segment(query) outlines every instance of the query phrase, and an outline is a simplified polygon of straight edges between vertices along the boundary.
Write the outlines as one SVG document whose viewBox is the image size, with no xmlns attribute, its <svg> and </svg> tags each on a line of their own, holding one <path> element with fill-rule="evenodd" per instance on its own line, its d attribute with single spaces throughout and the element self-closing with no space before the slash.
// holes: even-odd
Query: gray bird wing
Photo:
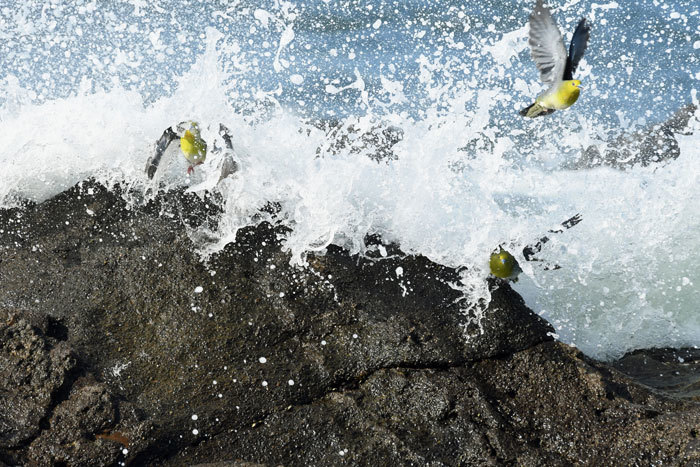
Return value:
<svg viewBox="0 0 700 467">
<path fill-rule="evenodd" d="M 155 154 L 151 157 L 148 158 L 145 170 L 149 179 L 153 178 L 157 170 L 163 155 L 171 142 L 179 138 L 177 134 L 169 126 L 163 133 L 156 143 L 156 147 Z"/>
<path fill-rule="evenodd" d="M 567 53 L 559 30 L 552 17 L 550 10 L 543 5 L 542 0 L 537 0 L 536 5 L 529 18 L 529 43 L 533 59 L 540 73 L 541 81 L 550 86 L 562 80 L 567 60 Z"/>
</svg>

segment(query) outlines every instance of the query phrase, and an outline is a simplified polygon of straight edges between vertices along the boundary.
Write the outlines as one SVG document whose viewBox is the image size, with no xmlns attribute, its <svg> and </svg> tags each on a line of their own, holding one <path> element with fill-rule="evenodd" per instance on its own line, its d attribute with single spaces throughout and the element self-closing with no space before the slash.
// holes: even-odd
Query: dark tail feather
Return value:
<svg viewBox="0 0 700 467">
<path fill-rule="evenodd" d="M 525 108 L 520 111 L 520 115 L 531 118 L 535 118 L 541 116 L 548 115 L 554 112 L 556 109 L 548 109 L 541 106 L 536 102 Z M 533 107 L 536 108 L 530 112 Z"/>
<path fill-rule="evenodd" d="M 529 111 L 535 104 L 534 103 L 529 106 L 521 110 L 520 110 L 519 114 L 522 116 L 527 116 L 527 115 Z"/>
</svg>

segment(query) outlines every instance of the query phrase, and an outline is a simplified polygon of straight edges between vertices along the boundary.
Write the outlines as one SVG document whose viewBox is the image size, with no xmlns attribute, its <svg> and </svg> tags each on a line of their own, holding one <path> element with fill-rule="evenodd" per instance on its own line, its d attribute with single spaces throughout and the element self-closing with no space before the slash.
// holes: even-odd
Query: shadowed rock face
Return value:
<svg viewBox="0 0 700 467">
<path fill-rule="evenodd" d="M 286 229 L 268 224 L 242 229 L 236 240 L 204 265 L 195 255 L 182 220 L 192 226 L 216 219 L 217 207 L 192 195 L 172 191 L 144 207 L 128 209 L 120 195 L 86 182 L 42 204 L 0 212 L 0 461 L 10 464 L 109 464 L 245 462 L 278 465 L 328 465 L 350 463 L 457 465 L 511 463 L 539 466 L 543 463 L 685 461 L 700 460 L 696 438 L 700 425 L 700 409 L 693 403 L 667 399 L 629 381 L 614 370 L 583 358 L 578 352 L 550 339 L 551 327 L 525 307 L 523 300 L 504 283 L 491 283 L 493 298 L 477 330 L 467 328 L 458 293 L 450 284 L 459 279 L 456 272 L 419 256 L 396 255 L 386 259 L 352 257 L 336 246 L 321 256 L 309 257 L 309 268 L 293 268 L 279 245 Z"/>
<path fill-rule="evenodd" d="M 599 146 L 593 145 L 584 150 L 578 160 L 574 161 L 568 168 L 574 169 L 607 166 L 619 169 L 624 169 L 636 166 L 645 166 L 677 159 L 680 155 L 680 149 L 675 135 L 687 132 L 688 124 L 698 108 L 694 104 L 689 104 L 678 111 L 665 122 L 651 126 L 643 131 L 624 134 L 607 144 Z"/>
<path fill-rule="evenodd" d="M 316 153 L 319 158 L 330 155 L 335 155 L 342 151 L 352 154 L 362 154 L 378 162 L 396 160 L 398 157 L 392 147 L 403 140 L 404 130 L 384 122 L 377 122 L 368 129 L 363 130 L 352 124 L 347 126 L 336 120 L 311 123 L 326 132 L 328 144 L 316 149 Z"/>
<path fill-rule="evenodd" d="M 5 325 L 0 327 L 0 353 L 4 356 L 0 362 L 0 441 L 0 448 L 18 448 L 38 435 L 42 423 L 51 412 L 52 404 L 52 395 L 58 392 L 67 383 L 68 373 L 75 368 L 75 361 L 68 346 L 61 342 L 47 342 L 44 338 L 48 323 L 46 318 L 28 313 L 9 313 L 4 311 L 2 318 Z"/>
<path fill-rule="evenodd" d="M 679 397 L 691 398 L 696 401 L 700 402 L 700 349 L 694 348 L 677 349 L 665 348 L 657 348 L 655 349 L 643 349 L 631 352 L 624 356 L 612 365 L 618 370 L 649 386 Z"/>
</svg>

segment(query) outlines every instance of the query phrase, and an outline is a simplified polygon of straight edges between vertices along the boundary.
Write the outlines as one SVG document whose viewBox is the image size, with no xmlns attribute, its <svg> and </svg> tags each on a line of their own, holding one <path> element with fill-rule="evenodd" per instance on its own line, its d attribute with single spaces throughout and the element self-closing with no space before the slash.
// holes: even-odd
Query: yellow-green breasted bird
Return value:
<svg viewBox="0 0 700 467">
<path fill-rule="evenodd" d="M 538 96 L 533 104 L 520 111 L 521 116 L 534 118 L 538 116 L 551 114 L 556 110 L 566 109 L 575 103 L 579 96 L 581 85 L 581 81 L 573 79 L 573 75 L 586 49 L 590 34 L 590 26 L 585 18 L 581 19 L 573 35 L 570 45 L 568 55 L 563 42 L 562 36 L 552 17 L 550 10 L 543 5 L 542 0 L 537 0 L 535 7 L 529 18 L 529 43 L 533 59 L 539 71 L 541 81 L 549 87 L 545 92 Z"/>
<path fill-rule="evenodd" d="M 149 179 L 153 178 L 157 170 L 163 155 L 172 141 L 179 140 L 181 151 L 188 162 L 187 174 L 191 174 L 196 166 L 205 162 L 207 151 L 207 143 L 202 139 L 199 125 L 195 122 L 187 121 L 179 123 L 176 127 L 177 132 L 171 127 L 166 129 L 156 143 L 156 150 L 154 155 L 147 160 L 146 171 Z"/>
<path fill-rule="evenodd" d="M 188 162 L 187 173 L 191 174 L 195 167 L 203 163 L 207 156 L 208 147 L 206 141 L 202 138 L 199 124 L 192 121 L 180 122 L 177 126 L 167 128 L 156 142 L 155 153 L 147 159 L 146 172 L 149 179 L 153 179 L 161 162 L 162 158 L 170 144 L 174 141 L 179 140 L 179 145 L 182 153 Z M 233 139 L 230 131 L 224 124 L 219 123 L 218 139 L 216 135 L 211 146 L 211 153 L 214 157 L 214 162 L 218 164 L 219 178 L 217 183 L 238 171 L 238 165 L 235 159 L 236 154 L 233 145 Z M 207 129 L 211 130 L 213 125 L 208 125 Z"/>
<path fill-rule="evenodd" d="M 489 261 L 489 267 L 492 275 L 499 278 L 515 282 L 522 271 L 515 257 L 501 246 L 491 254 Z M 533 244 L 525 246 L 522 251 L 525 261 L 542 261 L 534 256 L 540 252 L 544 244 L 550 241 L 550 237 L 544 236 Z M 547 231 L 553 234 L 561 233 L 579 223 L 582 219 L 581 214 L 577 214 L 561 223 L 561 227 Z M 555 264 L 545 264 L 544 270 L 559 269 L 559 266 Z"/>
<path fill-rule="evenodd" d="M 522 271 L 516 259 L 508 252 L 502 248 L 498 248 L 500 249 L 491 254 L 489 265 L 491 274 L 502 279 L 513 280 L 517 280 L 517 277 Z"/>
<path fill-rule="evenodd" d="M 202 139 L 198 125 L 194 122 L 190 124 L 190 128 L 185 130 L 184 133 L 180 139 L 180 147 L 183 154 L 189 163 L 187 173 L 191 174 L 195 166 L 203 163 L 206 157 L 207 146 L 206 142 Z"/>
</svg>

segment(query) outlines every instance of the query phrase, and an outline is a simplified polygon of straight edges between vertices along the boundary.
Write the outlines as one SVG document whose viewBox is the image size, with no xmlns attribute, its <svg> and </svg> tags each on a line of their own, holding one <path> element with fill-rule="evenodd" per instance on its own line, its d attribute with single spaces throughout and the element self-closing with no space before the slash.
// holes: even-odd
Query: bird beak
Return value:
<svg viewBox="0 0 700 467">
<path fill-rule="evenodd" d="M 583 86 L 579 84 L 577 87 L 580 89 L 583 89 Z"/>
</svg>

